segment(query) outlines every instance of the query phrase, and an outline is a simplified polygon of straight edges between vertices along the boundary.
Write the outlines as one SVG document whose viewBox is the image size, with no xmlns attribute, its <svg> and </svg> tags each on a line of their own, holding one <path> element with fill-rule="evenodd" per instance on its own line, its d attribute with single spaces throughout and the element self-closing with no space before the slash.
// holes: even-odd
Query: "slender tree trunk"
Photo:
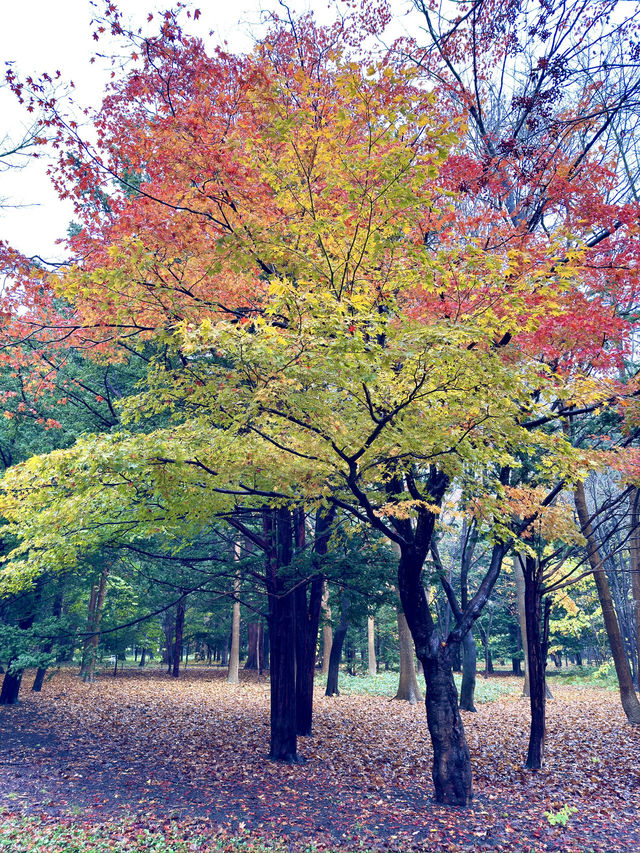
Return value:
<svg viewBox="0 0 640 853">
<path fill-rule="evenodd" d="M 329 589 L 325 580 L 323 588 L 322 605 L 323 623 L 323 640 L 322 663 L 322 674 L 327 675 L 329 670 L 329 663 L 331 650 L 333 639 L 333 633 L 331 625 L 331 609 L 329 605 Z"/>
<path fill-rule="evenodd" d="M 52 614 L 56 619 L 60 619 L 63 611 L 65 577 L 60 577 L 52 607 Z M 42 688 L 47 670 L 47 666 L 39 666 L 36 673 L 32 687 L 32 691 L 40 692 Z M 52 638 L 44 643 L 42 650 L 45 654 L 50 654 L 54 646 L 54 639 Z"/>
<path fill-rule="evenodd" d="M 142 648 L 140 659 L 138 666 L 142 668 L 145 666 L 146 660 L 146 654 L 147 650 L 145 645 Z"/>
<path fill-rule="evenodd" d="M 423 698 L 418 683 L 414 661 L 415 655 L 411 635 L 406 618 L 400 604 L 397 604 L 397 619 L 399 643 L 400 668 L 398 689 L 394 699 L 407 701 L 411 704 L 422 702 Z"/>
<path fill-rule="evenodd" d="M 587 550 L 589 562 L 595 581 L 604 621 L 617 675 L 622 706 L 629 722 L 635 725 L 640 725 L 640 704 L 636 695 L 626 654 L 606 575 L 603 567 L 602 560 L 590 519 L 583 483 L 579 482 L 576 486 L 574 493 L 575 503 L 583 535 L 587 540 Z"/>
<path fill-rule="evenodd" d="M 175 642 L 173 648 L 173 657 L 172 676 L 178 679 L 180 672 L 180 661 L 182 653 L 183 641 L 184 624 L 186 608 L 186 596 L 184 596 L 177 602 L 176 609 L 175 632 Z"/>
<path fill-rule="evenodd" d="M 100 577 L 99 583 L 96 591 L 93 595 L 93 609 L 92 613 L 90 600 L 90 613 L 91 625 L 87 629 L 93 632 L 86 640 L 81 671 L 84 682 L 93 683 L 95 679 L 95 671 L 100 632 L 100 626 L 106 591 L 107 581 L 110 569 L 109 565 L 104 565 Z"/>
<path fill-rule="evenodd" d="M 237 572 L 234 581 L 234 591 L 235 597 L 233 605 L 232 614 L 231 646 L 229 656 L 228 665 L 227 682 L 231 684 L 239 684 L 239 666 L 240 644 L 240 604 L 238 598 L 240 591 L 240 578 Z M 239 560 L 240 556 L 240 544 L 237 540 L 234 544 L 234 560 Z"/>
<path fill-rule="evenodd" d="M 476 680 L 476 646 L 471 629 L 464 637 L 462 641 L 462 677 L 459 706 L 461 710 L 475 712 L 474 695 Z"/>
<path fill-rule="evenodd" d="M 339 676 L 339 667 L 343 646 L 349 625 L 349 620 L 348 613 L 349 605 L 348 594 L 345 589 L 342 594 L 341 601 L 341 612 L 340 621 L 333 637 L 330 656 L 325 695 L 329 697 L 339 694 L 338 684 Z"/>
<path fill-rule="evenodd" d="M 368 664 L 368 674 L 374 677 L 377 673 L 377 666 L 375 650 L 375 623 L 373 617 L 368 617 L 367 624 L 367 642 Z"/>
</svg>

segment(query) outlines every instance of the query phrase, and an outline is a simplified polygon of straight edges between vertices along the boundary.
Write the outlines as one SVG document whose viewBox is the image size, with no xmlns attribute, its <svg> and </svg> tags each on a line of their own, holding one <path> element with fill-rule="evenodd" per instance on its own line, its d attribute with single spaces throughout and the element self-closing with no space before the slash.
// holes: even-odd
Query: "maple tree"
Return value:
<svg viewBox="0 0 640 853">
<path fill-rule="evenodd" d="M 451 670 L 451 652 L 467 635 L 494 587 L 505 553 L 562 491 L 601 462 L 560 431 L 537 429 L 580 406 L 594 407 L 626 393 L 609 376 L 624 351 L 630 324 L 617 313 L 621 290 L 633 298 L 632 262 L 638 209 L 606 199 L 616 171 L 587 146 L 575 161 L 569 141 L 593 130 L 592 120 L 571 121 L 562 145 L 546 146 L 557 125 L 535 140 L 535 151 L 548 153 L 527 179 L 512 148 L 490 165 L 464 142 L 471 108 L 448 81 L 435 92 L 424 87 L 413 59 L 399 60 L 397 51 L 361 62 L 349 47 L 355 36 L 344 22 L 322 30 L 309 18 L 280 22 L 248 58 L 207 51 L 182 31 L 177 15 L 167 12 L 156 37 L 131 34 L 133 69 L 116 79 L 95 120 L 97 147 L 91 147 L 45 97 L 41 84 L 12 82 L 20 97 L 40 102 L 61 151 L 58 187 L 76 201 L 80 228 L 69 242 L 79 261 L 63 275 L 48 275 L 9 255 L 18 284 L 5 298 L 6 338 L 88 350 L 96 359 L 117 360 L 125 347 L 157 349 L 141 391 L 119 402 L 128 431 L 82 437 L 74 446 L 18 465 L 5 475 L 2 511 L 21 540 L 2 576 L 9 591 L 32 581 L 44 568 L 72 566 L 87 549 L 132 545 L 161 533 L 169 546 L 200 535 L 219 516 L 232 525 L 239 507 L 262 518 L 263 536 L 245 528 L 266 552 L 271 632 L 272 756 L 297 760 L 295 674 L 287 647 L 293 635 L 294 596 L 291 582 L 296 510 L 339 511 L 388 538 L 399 550 L 398 590 L 427 684 L 427 717 L 433 745 L 436 799 L 466 805 L 472 796 L 470 760 Z M 487 571 L 443 642 L 435 628 L 421 579 L 445 496 L 458 489 L 462 506 L 476 509 L 493 546 Z M 532 509 L 517 522 L 508 490 L 526 456 Z M 510 193 L 507 175 L 517 182 L 526 216 L 494 202 Z M 109 7 L 114 32 L 122 33 L 122 19 Z M 482 9 L 486 29 L 493 5 L 471 4 Z M 599 328 L 585 321 L 598 308 Z M 622 271 L 609 279 L 612 257 Z"/>
</svg>

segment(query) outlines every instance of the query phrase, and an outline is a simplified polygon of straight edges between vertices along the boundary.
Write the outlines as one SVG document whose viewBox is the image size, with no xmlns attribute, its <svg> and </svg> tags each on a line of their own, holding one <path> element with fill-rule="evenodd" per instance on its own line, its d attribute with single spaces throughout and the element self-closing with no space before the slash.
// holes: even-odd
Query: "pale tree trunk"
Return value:
<svg viewBox="0 0 640 853">
<path fill-rule="evenodd" d="M 637 680 L 640 688 L 640 491 L 637 487 L 632 490 L 630 501 L 631 507 L 630 565 L 636 640 L 636 647 L 635 651 Z"/>
<path fill-rule="evenodd" d="M 322 674 L 327 676 L 329 669 L 329 665 L 331 650 L 333 639 L 333 633 L 331 625 L 331 609 L 329 603 L 329 592 L 328 585 L 325 580 L 324 585 L 321 605 L 323 624 L 323 642 L 322 665 Z"/>
<path fill-rule="evenodd" d="M 589 562 L 596 585 L 604 622 L 613 658 L 619 685 L 621 703 L 629 722 L 633 724 L 640 724 L 640 704 L 635 692 L 624 644 L 602 560 L 590 519 L 583 483 L 579 482 L 576 486 L 574 493 L 575 503 L 583 535 L 587 540 L 587 550 Z"/>
<path fill-rule="evenodd" d="M 377 673 L 377 665 L 375 651 L 375 623 L 373 617 L 368 617 L 367 624 L 367 638 L 368 660 L 368 674 L 374 677 Z"/>
<path fill-rule="evenodd" d="M 240 591 L 240 578 L 237 573 L 234 582 L 234 593 L 236 597 L 233 604 L 232 617 L 231 646 L 229 654 L 227 680 L 231 684 L 239 684 L 239 662 L 240 640 L 240 604 L 238 600 L 238 596 Z M 234 559 L 239 561 L 240 549 L 240 543 L 237 541 L 234 545 Z"/>
<path fill-rule="evenodd" d="M 414 645 L 404 612 L 398 603 L 397 610 L 397 619 L 399 643 L 400 667 L 398 690 L 393 699 L 407 701 L 411 704 L 422 702 L 423 698 L 419 687 L 414 660 Z"/>
<path fill-rule="evenodd" d="M 97 588 L 93 587 L 90 601 L 88 623 L 87 630 L 94 632 L 85 641 L 82 665 L 80 674 L 85 682 L 93 683 L 95 679 L 95 670 L 100 631 L 100 625 L 106 592 L 107 581 L 109 573 L 109 566 L 105 565 L 102 570 Z"/>
</svg>

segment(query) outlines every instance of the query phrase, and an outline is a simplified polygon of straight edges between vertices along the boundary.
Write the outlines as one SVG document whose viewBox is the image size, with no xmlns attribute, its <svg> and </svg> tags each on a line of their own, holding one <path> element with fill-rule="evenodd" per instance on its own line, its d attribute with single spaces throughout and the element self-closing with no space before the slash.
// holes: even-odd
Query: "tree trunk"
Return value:
<svg viewBox="0 0 640 853">
<path fill-rule="evenodd" d="M 63 610 L 64 590 L 65 579 L 63 575 L 59 580 L 52 608 L 52 615 L 57 619 L 61 618 Z M 47 670 L 46 666 L 39 666 L 36 673 L 32 687 L 32 691 L 40 692 L 42 688 Z M 42 649 L 43 653 L 50 654 L 54 646 L 54 639 L 52 638 L 45 642 Z"/>
<path fill-rule="evenodd" d="M 265 539 L 268 544 L 266 574 L 269 605 L 271 741 L 269 758 L 280 762 L 293 763 L 298 761 L 297 746 L 295 647 L 295 597 L 282 573 L 282 569 L 290 565 L 293 554 L 291 512 L 284 507 L 274 511 L 264 510 L 263 517 Z"/>
<path fill-rule="evenodd" d="M 449 645 L 438 644 L 436 654 L 423 657 L 423 666 L 426 685 L 426 714 L 434 752 L 433 763 L 433 777 L 436 801 L 452 805 L 468 806 L 473 797 L 470 752 L 465 738 L 464 729 L 458 706 L 458 696 L 454 681 Z"/>
<path fill-rule="evenodd" d="M 534 770 L 540 769 L 543 763 L 546 732 L 546 711 L 545 656 L 541 631 L 541 610 L 542 586 L 535 558 L 526 557 L 523 574 L 525 585 L 526 634 L 531 714 L 530 736 L 525 767 Z"/>
<path fill-rule="evenodd" d="M 97 652 L 100 634 L 100 625 L 106 592 L 107 581 L 110 569 L 109 565 L 104 565 L 100 577 L 98 588 L 92 587 L 92 598 L 90 599 L 88 625 L 86 630 L 94 632 L 85 641 L 82 665 L 80 674 L 85 682 L 94 683 Z"/>
<path fill-rule="evenodd" d="M 23 674 L 23 670 L 19 670 L 13 673 L 7 671 L 4 675 L 1 689 L 0 690 L 0 705 L 12 705 L 18 703 L 19 692 Z"/>
<path fill-rule="evenodd" d="M 451 645 L 440 641 L 430 612 L 422 579 L 422 560 L 412 547 L 403 548 L 398 570 L 398 587 L 404 612 L 414 641 L 417 656 L 422 665 L 426 684 L 426 706 L 427 720 L 433 747 L 433 777 L 436 801 L 449 805 L 468 806 L 473 796 L 470 754 L 458 705 L 458 696 L 453 676 L 451 656 Z"/>
<path fill-rule="evenodd" d="M 602 560 L 590 520 L 583 483 L 579 482 L 576 486 L 574 493 L 575 503 L 583 535 L 587 540 L 587 550 L 589 562 L 596 585 L 606 631 L 611 649 L 619 685 L 622 706 L 629 722 L 635 725 L 640 724 L 640 704 L 636 695 L 626 654 L 606 575 L 602 564 Z"/>
<path fill-rule="evenodd" d="M 525 581 L 523 569 L 523 564 L 524 558 L 519 555 L 515 555 L 514 560 L 514 573 L 516 586 L 518 613 L 522 646 L 524 653 L 524 681 L 522 693 L 522 697 L 530 698 L 529 662 L 528 657 L 527 628 L 525 594 Z"/>
<path fill-rule="evenodd" d="M 338 684 L 339 674 L 339 667 L 343 646 L 349 625 L 348 611 L 349 607 L 348 594 L 345 589 L 342 594 L 341 603 L 341 612 L 340 621 L 333 637 L 330 656 L 325 695 L 329 697 L 339 694 Z"/>
<path fill-rule="evenodd" d="M 415 657 L 412 639 L 405 615 L 398 603 L 397 610 L 397 617 L 399 644 L 400 668 L 398 689 L 394 699 L 407 701 L 411 704 L 415 704 L 423 699 L 418 683 L 414 661 Z"/>
<path fill-rule="evenodd" d="M 175 632 L 175 642 L 173 648 L 173 657 L 172 676 L 178 679 L 180 672 L 180 661 L 182 652 L 183 642 L 184 623 L 186 607 L 186 596 L 184 596 L 177 602 L 176 609 Z"/>
<path fill-rule="evenodd" d="M 227 682 L 231 684 L 239 684 L 239 665 L 240 643 L 240 604 L 238 598 L 240 590 L 240 578 L 237 572 L 234 581 L 234 589 L 235 599 L 233 604 L 232 615 L 231 646 L 229 656 L 228 665 Z M 240 545 L 237 540 L 234 546 L 234 559 L 239 561 L 240 549 Z"/>
<path fill-rule="evenodd" d="M 631 507 L 630 563 L 633 605 L 635 628 L 635 660 L 636 680 L 640 688 L 640 491 L 637 487 L 632 490 L 630 499 Z"/>
<path fill-rule="evenodd" d="M 146 654 L 147 650 L 145 645 L 142 648 L 140 659 L 138 666 L 142 668 L 145 666 L 146 662 Z"/>
<path fill-rule="evenodd" d="M 329 663 L 331 650 L 333 639 L 333 633 L 331 625 L 331 609 L 329 605 L 329 589 L 325 580 L 323 591 L 322 602 L 323 624 L 323 641 L 322 664 L 322 674 L 327 675 L 329 670 Z"/>
<path fill-rule="evenodd" d="M 247 659 L 244 668 L 246 670 L 259 670 L 259 655 L 258 651 L 259 633 L 259 622 L 250 622 L 247 626 L 248 648 Z"/>
<path fill-rule="evenodd" d="M 471 629 L 464 637 L 462 641 L 462 677 L 459 706 L 461 710 L 475 712 L 474 695 L 476 680 L 476 646 Z"/>
<path fill-rule="evenodd" d="M 374 677 L 377 673 L 377 666 L 375 650 L 375 623 L 373 617 L 368 617 L 367 624 L 367 642 L 368 664 L 368 674 Z"/>
</svg>

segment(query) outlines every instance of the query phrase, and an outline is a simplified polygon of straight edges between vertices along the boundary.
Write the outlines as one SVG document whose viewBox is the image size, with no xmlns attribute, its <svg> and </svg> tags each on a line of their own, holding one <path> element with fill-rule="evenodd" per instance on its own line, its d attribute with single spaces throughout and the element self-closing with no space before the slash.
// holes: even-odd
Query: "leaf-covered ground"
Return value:
<svg viewBox="0 0 640 853">
<path fill-rule="evenodd" d="M 423 705 L 411 706 L 380 696 L 350 694 L 328 700 L 317 691 L 313 738 L 300 738 L 300 752 L 308 761 L 293 767 L 268 762 L 268 683 L 253 678 L 234 688 L 227 685 L 221 672 L 190 670 L 179 682 L 159 673 L 127 671 L 116 679 L 105 677 L 90 688 L 71 674 L 59 674 L 37 695 L 25 688 L 20 706 L 0 709 L 0 806 L 5 808 L 5 824 L 14 826 L 21 815 L 37 816 L 45 824 L 99 827 L 106 834 L 177 831 L 189 838 L 243 834 L 269 843 L 283 837 L 290 848 L 301 851 L 311 844 L 320 849 L 530 850 L 640 851 L 640 733 L 626 724 L 616 693 L 604 690 L 554 686 L 555 698 L 548 706 L 549 727 L 546 768 L 535 775 L 521 769 L 527 745 L 528 716 L 526 701 L 519 699 L 515 680 L 502 697 L 463 714 L 474 765 L 475 799 L 470 810 L 444 808 L 433 802 L 430 775 L 431 753 Z M 544 812 L 556 812 L 566 805 L 576 807 L 565 828 L 550 825 Z"/>
</svg>

